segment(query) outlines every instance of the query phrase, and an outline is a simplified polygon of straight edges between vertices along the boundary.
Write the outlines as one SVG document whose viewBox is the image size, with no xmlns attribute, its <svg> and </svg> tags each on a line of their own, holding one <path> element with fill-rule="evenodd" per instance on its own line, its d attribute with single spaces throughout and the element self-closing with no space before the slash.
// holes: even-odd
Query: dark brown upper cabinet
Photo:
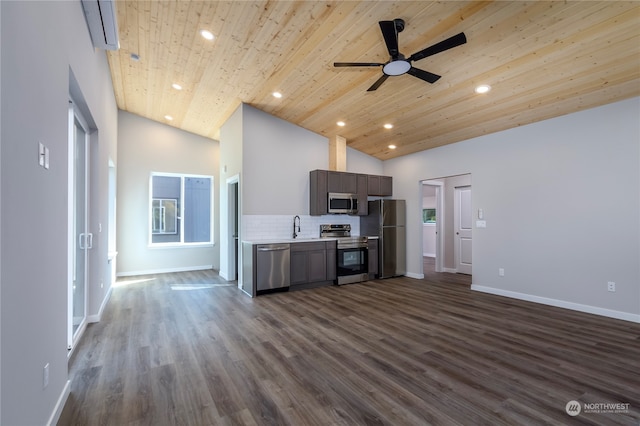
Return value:
<svg viewBox="0 0 640 426">
<path fill-rule="evenodd" d="M 392 196 L 392 177 L 388 176 L 367 175 L 368 181 L 368 196 Z"/>
<path fill-rule="evenodd" d="M 359 174 L 347 172 L 320 170 L 312 170 L 310 174 L 310 215 L 323 215 L 328 214 L 328 193 L 343 193 L 356 194 L 358 199 L 358 215 L 368 215 L 368 196 L 392 196 L 392 177 L 386 176 Z"/>
</svg>

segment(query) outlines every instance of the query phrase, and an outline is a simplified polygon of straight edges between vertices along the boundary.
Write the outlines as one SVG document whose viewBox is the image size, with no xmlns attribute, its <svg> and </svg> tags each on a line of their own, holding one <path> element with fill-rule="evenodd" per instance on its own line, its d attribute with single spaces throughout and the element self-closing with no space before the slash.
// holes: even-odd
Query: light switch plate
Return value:
<svg viewBox="0 0 640 426">
<path fill-rule="evenodd" d="M 49 149 L 45 147 L 44 160 L 44 167 L 45 169 L 49 169 Z"/>
<path fill-rule="evenodd" d="M 476 223 L 476 228 L 486 228 L 486 221 L 482 220 L 477 220 Z"/>
<path fill-rule="evenodd" d="M 40 166 L 44 167 L 45 163 L 45 147 L 43 143 L 41 142 L 39 142 L 38 153 L 38 161 Z"/>
</svg>

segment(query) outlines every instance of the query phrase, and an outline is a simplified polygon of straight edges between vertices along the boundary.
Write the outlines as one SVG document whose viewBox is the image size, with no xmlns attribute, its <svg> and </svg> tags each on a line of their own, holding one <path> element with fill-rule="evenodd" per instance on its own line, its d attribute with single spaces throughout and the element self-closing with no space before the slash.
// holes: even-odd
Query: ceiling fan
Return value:
<svg viewBox="0 0 640 426">
<path fill-rule="evenodd" d="M 427 82 L 432 83 L 436 82 L 441 76 L 413 67 L 410 63 L 466 43 L 466 37 L 464 33 L 460 33 L 415 53 L 408 58 L 399 52 L 398 43 L 398 34 L 404 30 L 405 20 L 398 18 L 391 21 L 379 21 L 379 25 L 387 48 L 390 55 L 390 60 L 385 63 L 336 62 L 334 62 L 334 67 L 367 67 L 382 66 L 383 75 L 366 91 L 374 91 L 379 88 L 389 76 L 397 76 L 407 73 Z"/>
</svg>

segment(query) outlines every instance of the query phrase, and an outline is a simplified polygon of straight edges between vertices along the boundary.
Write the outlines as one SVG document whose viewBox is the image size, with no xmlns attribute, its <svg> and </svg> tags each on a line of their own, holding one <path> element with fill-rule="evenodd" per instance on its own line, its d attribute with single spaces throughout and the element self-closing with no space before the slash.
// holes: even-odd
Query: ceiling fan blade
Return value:
<svg viewBox="0 0 640 426">
<path fill-rule="evenodd" d="M 381 29 L 388 51 L 392 59 L 396 59 L 399 55 L 398 40 L 398 35 L 394 21 L 379 21 L 379 25 Z"/>
<path fill-rule="evenodd" d="M 413 67 L 411 67 L 407 73 L 418 78 L 423 80 L 429 83 L 433 83 L 437 81 L 437 80 L 441 78 L 441 76 Z"/>
<path fill-rule="evenodd" d="M 385 74 L 384 74 L 366 91 L 374 91 L 378 89 L 384 82 L 389 76 Z"/>
<path fill-rule="evenodd" d="M 378 66 L 382 66 L 385 64 L 379 63 L 370 63 L 350 62 L 334 62 L 334 67 L 369 67 Z"/>
<path fill-rule="evenodd" d="M 452 48 L 466 43 L 466 37 L 464 33 L 460 33 L 415 53 L 408 58 L 408 61 L 416 61 Z"/>
</svg>

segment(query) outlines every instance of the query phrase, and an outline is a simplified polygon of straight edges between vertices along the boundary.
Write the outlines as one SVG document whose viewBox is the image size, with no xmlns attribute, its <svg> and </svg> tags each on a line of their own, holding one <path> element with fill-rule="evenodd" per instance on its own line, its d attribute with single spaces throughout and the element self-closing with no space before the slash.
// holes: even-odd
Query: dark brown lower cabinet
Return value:
<svg viewBox="0 0 640 426">
<path fill-rule="evenodd" d="M 375 279 L 379 274 L 378 247 L 379 239 L 368 239 L 368 267 L 369 279 Z"/>
<path fill-rule="evenodd" d="M 326 243 L 326 249 L 327 257 L 326 255 L 327 260 L 326 267 L 327 274 L 326 279 L 330 281 L 333 281 L 337 279 L 337 245 L 336 241 L 330 241 Z"/>
<path fill-rule="evenodd" d="M 309 284 L 331 282 L 335 277 L 335 241 L 327 242 L 323 241 L 321 242 L 308 242 L 292 243 L 290 251 L 291 286 L 299 286 Z M 329 250 L 326 249 L 329 244 Z"/>
</svg>

